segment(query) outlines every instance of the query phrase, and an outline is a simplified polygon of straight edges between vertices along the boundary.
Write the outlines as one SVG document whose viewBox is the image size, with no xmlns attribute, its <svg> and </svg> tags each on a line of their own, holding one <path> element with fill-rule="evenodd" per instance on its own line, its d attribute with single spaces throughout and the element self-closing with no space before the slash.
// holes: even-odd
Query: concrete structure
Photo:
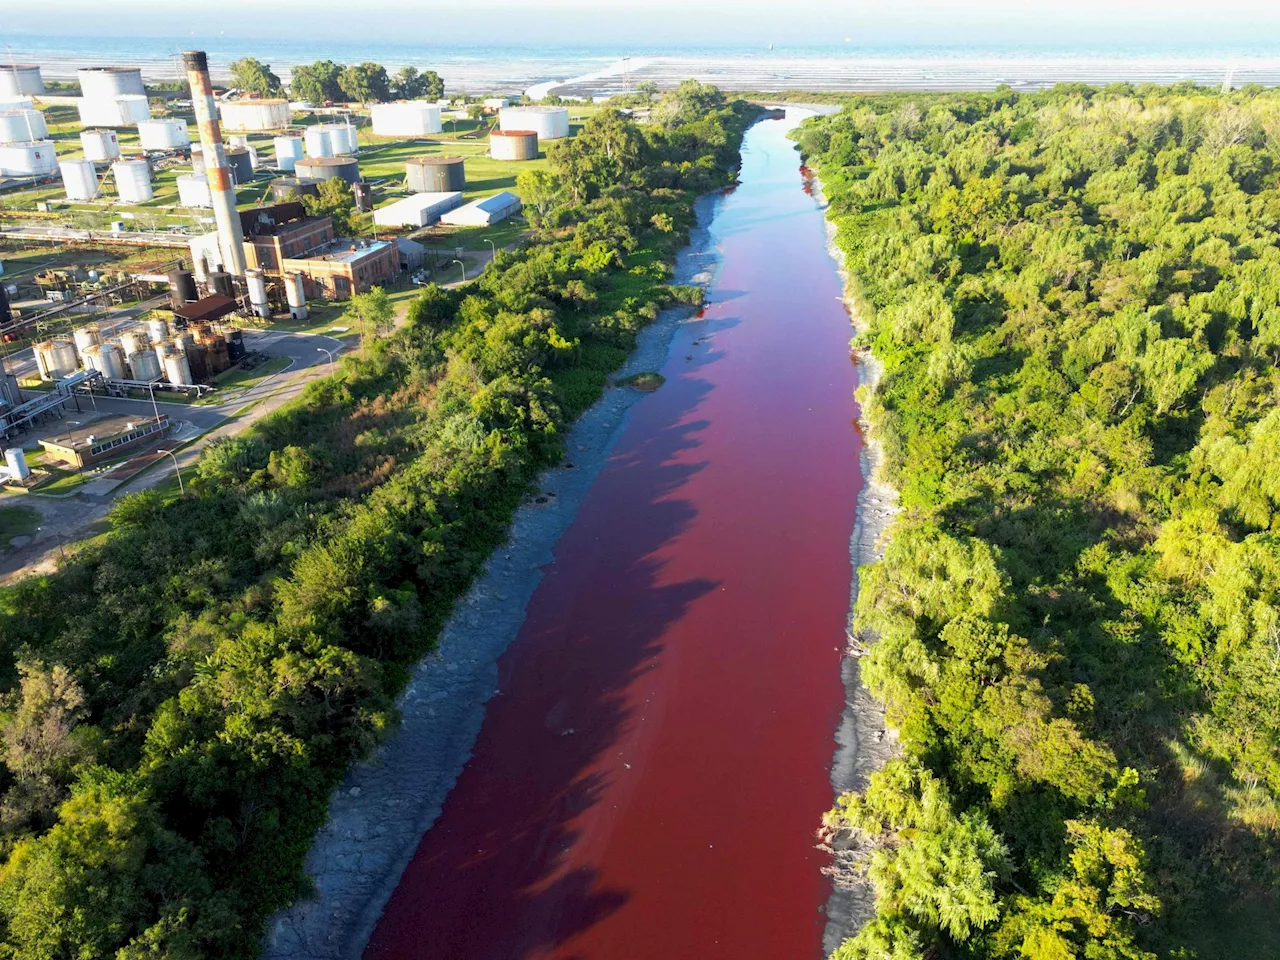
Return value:
<svg viewBox="0 0 1280 960">
<path fill-rule="evenodd" d="M 299 178 L 309 178 L 324 180 L 337 177 L 343 179 L 348 183 L 356 183 L 360 178 L 358 162 L 354 158 L 346 157 L 320 157 L 296 160 L 295 172 Z"/>
<path fill-rule="evenodd" d="M 87 159 L 97 162 L 103 162 L 113 160 L 121 156 L 121 152 L 117 132 L 109 129 L 84 130 L 80 135 L 82 149 Z"/>
<path fill-rule="evenodd" d="M 61 160 L 59 166 L 67 200 L 73 201 L 83 201 L 95 199 L 101 195 L 94 162 L 87 160 Z"/>
<path fill-rule="evenodd" d="M 457 226 L 488 226 L 505 219 L 521 209 L 521 199 L 516 195 L 506 190 L 492 196 L 474 201 L 443 214 L 440 218 L 441 223 Z"/>
<path fill-rule="evenodd" d="M 63 434 L 39 440 L 40 444 L 51 458 L 81 469 L 103 460 L 112 459 L 151 440 L 161 438 L 168 428 L 168 417 L 162 414 L 158 417 L 105 416 Z"/>
<path fill-rule="evenodd" d="M 213 206 L 213 201 L 209 183 L 206 176 L 192 174 L 179 176 L 176 181 L 179 196 L 178 206 L 191 207 L 209 208 Z"/>
<path fill-rule="evenodd" d="M 139 67 L 104 66 L 77 69 L 77 75 L 82 97 L 89 99 L 107 99 L 127 95 L 147 95 Z"/>
<path fill-rule="evenodd" d="M 222 128 L 227 132 L 267 132 L 281 130 L 289 126 L 291 121 L 291 113 L 287 101 L 280 99 L 246 99 L 222 102 L 218 108 L 220 114 Z"/>
<path fill-rule="evenodd" d="M 138 134 L 143 150 L 165 151 L 189 147 L 191 142 L 188 126 L 185 120 L 169 118 L 140 121 L 138 125 Z"/>
<path fill-rule="evenodd" d="M 402 138 L 420 137 L 440 133 L 442 129 L 440 107 L 425 101 L 416 100 L 372 105 L 371 110 L 372 130 L 375 135 Z"/>
<path fill-rule="evenodd" d="M 207 66 L 207 57 L 203 51 L 188 51 L 183 56 L 200 135 L 206 175 L 222 250 L 224 268 L 233 275 L 242 276 L 246 268 L 243 247 L 243 236 L 236 204 L 236 197 L 228 169 Z M 288 115 L 287 103 L 277 101 Z"/>
<path fill-rule="evenodd" d="M 151 170 L 149 162 L 143 159 L 134 159 L 130 160 L 118 160 L 112 166 L 119 201 L 126 203 L 142 203 L 155 198 L 151 180 Z"/>
<path fill-rule="evenodd" d="M 25 64 L 0 64 L 0 98 L 8 98 L 26 95 L 39 95 L 45 92 L 40 66 Z"/>
<path fill-rule="evenodd" d="M 424 156 L 409 159 L 406 163 L 405 186 L 415 193 L 431 193 L 463 191 L 466 185 L 464 158 L 456 157 Z"/>
<path fill-rule="evenodd" d="M 279 170 L 292 172 L 295 168 L 296 161 L 305 157 L 305 142 L 302 136 L 296 135 L 285 135 L 274 138 L 274 147 L 276 159 L 276 166 Z"/>
<path fill-rule="evenodd" d="M 33 109 L 0 110 L 0 143 L 29 142 L 48 138 L 48 130 L 44 116 L 41 112 Z"/>
<path fill-rule="evenodd" d="M 560 139 L 570 135 L 568 108 L 552 106 L 519 106 L 502 108 L 500 112 L 500 126 L 503 131 L 534 131 L 541 141 Z"/>
<path fill-rule="evenodd" d="M 445 213 L 461 205 L 463 196 L 459 191 L 422 193 L 400 199 L 373 211 L 375 225 L 393 227 L 422 227 L 435 223 Z"/>
<path fill-rule="evenodd" d="M 489 146 L 491 159 L 506 161 L 529 161 L 537 158 L 539 151 L 539 140 L 536 132 L 515 130 L 509 131 L 495 130 L 490 135 Z"/>
<path fill-rule="evenodd" d="M 50 139 L 26 143 L 0 144 L 0 175 L 12 177 L 43 177 L 51 175 L 57 170 L 57 159 L 54 144 Z"/>
<path fill-rule="evenodd" d="M 329 131 L 322 125 L 314 125 L 306 128 L 304 133 L 305 149 L 306 156 L 313 158 L 333 157 L 333 147 Z"/>
<path fill-rule="evenodd" d="M 81 125 L 88 127 L 121 127 L 132 126 L 151 117 L 149 103 L 145 96 L 131 95 L 124 95 L 110 98 L 81 98 L 76 102 Z"/>
</svg>

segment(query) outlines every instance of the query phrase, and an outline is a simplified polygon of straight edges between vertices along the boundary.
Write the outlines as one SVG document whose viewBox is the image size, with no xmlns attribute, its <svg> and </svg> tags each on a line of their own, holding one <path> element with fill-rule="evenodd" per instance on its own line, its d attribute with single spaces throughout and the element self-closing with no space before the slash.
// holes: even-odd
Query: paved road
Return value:
<svg viewBox="0 0 1280 960">
<path fill-rule="evenodd" d="M 328 359 L 320 347 L 337 354 L 349 345 L 329 336 L 246 331 L 246 345 L 251 349 L 292 360 L 290 367 L 265 381 L 238 393 L 232 391 L 220 404 L 204 406 L 157 402 L 157 408 L 177 423 L 175 441 L 188 444 L 176 456 L 180 470 L 192 469 L 206 443 L 215 438 L 243 432 L 248 426 L 297 396 L 310 381 L 326 374 Z M 46 519 L 30 544 L 0 553 L 0 583 L 34 572 L 45 572 L 54 569 L 62 548 L 86 535 L 87 529 L 107 515 L 115 496 L 152 487 L 173 475 L 174 461 L 166 458 L 150 469 L 100 496 L 88 491 L 109 485 L 92 482 L 85 493 L 61 497 L 34 495 L 0 494 L 0 506 L 25 505 L 38 510 Z M 150 414 L 151 400 L 96 398 L 97 413 Z M 95 401 L 80 398 L 81 413 L 92 414 Z M 252 409 L 228 424 L 229 417 L 253 403 Z M 69 409 L 68 419 L 77 419 L 77 414 Z"/>
</svg>

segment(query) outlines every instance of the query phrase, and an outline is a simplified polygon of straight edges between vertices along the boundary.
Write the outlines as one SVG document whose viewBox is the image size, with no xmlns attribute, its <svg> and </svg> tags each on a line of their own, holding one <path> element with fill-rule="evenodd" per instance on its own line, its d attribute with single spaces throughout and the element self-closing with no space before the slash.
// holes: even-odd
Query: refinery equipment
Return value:
<svg viewBox="0 0 1280 960">
<path fill-rule="evenodd" d="M 176 268 L 168 272 L 168 280 L 171 305 L 176 309 L 199 299 L 194 276 L 191 271 L 180 268 Z"/>
<path fill-rule="evenodd" d="M 158 347 L 159 343 L 165 340 L 169 337 L 169 330 L 168 325 L 163 318 L 153 316 L 147 320 L 147 328 L 151 344 Z"/>
<path fill-rule="evenodd" d="M 0 110 L 0 143 L 31 142 L 48 138 L 48 130 L 44 116 L 39 110 L 21 108 Z"/>
<path fill-rule="evenodd" d="M 80 124 L 87 127 L 117 127 L 132 126 L 151 118 L 149 103 L 146 96 L 136 95 L 124 95 L 107 98 L 95 98 L 83 97 L 76 100 Z"/>
<path fill-rule="evenodd" d="M 27 143 L 0 144 L 0 175 L 12 177 L 40 177 L 52 175 L 57 169 L 57 160 L 53 140 L 41 140 Z"/>
<path fill-rule="evenodd" d="M 400 199 L 375 210 L 373 214 L 374 223 L 379 226 L 398 227 L 421 227 L 430 225 L 436 222 L 442 214 L 459 206 L 463 196 L 461 192 L 434 192 L 422 193 Z"/>
<path fill-rule="evenodd" d="M 112 166 L 119 201 L 126 203 L 142 203 L 153 199 L 154 193 L 151 181 L 151 170 L 149 162 L 144 159 L 133 159 L 129 160 L 117 160 Z"/>
<path fill-rule="evenodd" d="M 419 137 L 440 133 L 442 129 L 440 108 L 434 104 L 416 100 L 372 105 L 371 110 L 372 130 L 375 135 L 402 138 Z"/>
<path fill-rule="evenodd" d="M 564 138 L 569 136 L 569 117 L 567 108 L 551 106 L 517 106 L 500 109 L 500 128 L 504 131 L 531 131 L 537 134 L 539 140 L 544 141 Z"/>
<path fill-rule="evenodd" d="M 304 140 L 301 136 L 293 135 L 283 135 L 274 138 L 274 148 L 276 159 L 276 168 L 282 171 L 293 171 L 296 160 L 305 157 Z"/>
<path fill-rule="evenodd" d="M 206 165 L 207 184 L 218 230 L 224 268 L 241 277 L 246 268 L 243 231 L 236 205 L 236 197 L 227 166 L 207 64 L 207 57 L 203 51 L 189 51 L 183 55 Z M 288 117 L 287 103 L 276 101 L 283 105 L 286 122 Z"/>
<path fill-rule="evenodd" d="M 91 160 L 62 160 L 59 165 L 67 200 L 72 201 L 83 201 L 95 199 L 101 196 L 95 166 Z"/>
<path fill-rule="evenodd" d="M 81 354 L 91 347 L 98 345 L 101 341 L 101 331 L 99 325 L 95 323 L 78 328 L 73 331 L 73 341 L 77 350 Z"/>
<path fill-rule="evenodd" d="M 80 135 L 80 139 L 85 158 L 92 161 L 101 162 L 109 161 L 120 157 L 121 151 L 117 133 L 113 130 L 105 129 L 84 130 Z"/>
<path fill-rule="evenodd" d="M 36 65 L 17 64 L 0 65 L 0 98 L 14 98 L 25 95 L 38 95 L 46 93 L 40 67 Z"/>
<path fill-rule="evenodd" d="M 5 465 L 7 473 L 9 479 L 20 481 L 27 479 L 31 472 L 25 456 L 24 450 L 20 447 L 12 447 L 5 450 Z"/>
<path fill-rule="evenodd" d="M 253 162 L 252 157 L 248 149 L 243 147 L 232 147 L 225 150 L 225 155 L 232 178 L 233 184 L 241 184 L 251 181 L 253 176 Z"/>
<path fill-rule="evenodd" d="M 307 195 L 318 196 L 320 180 L 309 178 L 278 178 L 272 182 L 271 187 L 273 199 L 278 202 L 286 201 Z"/>
<path fill-rule="evenodd" d="M 304 135 L 305 145 L 305 152 L 308 157 L 315 158 L 332 157 L 334 152 L 329 130 L 323 125 L 314 125 L 306 128 Z"/>
<path fill-rule="evenodd" d="M 50 381 L 68 377 L 76 373 L 79 365 L 75 347 L 71 338 L 59 337 L 52 340 L 43 341 L 35 344 L 35 354 L 41 378 Z"/>
<path fill-rule="evenodd" d="M 193 175 L 180 175 L 176 180 L 179 198 L 178 202 L 179 206 L 208 208 L 213 206 L 213 200 L 210 185 L 208 179 L 205 175 Z"/>
<path fill-rule="evenodd" d="M 258 317 L 269 318 L 271 313 L 263 271 L 256 269 L 246 270 L 246 278 L 249 295 L 249 300 L 253 311 Z"/>
<path fill-rule="evenodd" d="M 121 346 L 128 357 L 139 352 L 150 351 L 151 347 L 150 333 L 147 327 L 143 325 L 138 325 L 122 333 L 120 337 Z"/>
<path fill-rule="evenodd" d="M 295 164 L 295 172 L 299 178 L 313 178 L 319 180 L 341 178 L 350 184 L 360 180 L 359 163 L 352 157 L 319 157 L 298 160 Z"/>
<path fill-rule="evenodd" d="M 124 353 L 119 345 L 115 343 L 96 344 L 88 348 L 82 353 L 85 369 L 98 371 L 106 380 L 123 380 L 128 378 L 126 370 Z"/>
<path fill-rule="evenodd" d="M 161 342 L 157 347 L 156 353 L 162 367 L 164 379 L 175 385 L 192 385 L 193 381 L 190 365 L 187 358 L 185 348 L 174 341 L 170 340 Z"/>
<path fill-rule="evenodd" d="M 138 132 L 141 146 L 144 150 L 159 151 L 168 151 L 188 147 L 191 142 L 186 120 L 171 118 L 145 120 L 138 124 Z"/>
<path fill-rule="evenodd" d="M 127 354 L 127 361 L 132 380 L 150 382 L 163 378 L 164 373 L 159 358 L 150 347 Z"/>
<path fill-rule="evenodd" d="M 287 101 L 280 99 L 248 99 L 224 102 L 218 105 L 218 111 L 221 117 L 221 128 L 227 132 L 266 132 L 284 129 L 290 125 L 291 115 Z"/>
<path fill-rule="evenodd" d="M 351 185 L 352 194 L 356 211 L 362 213 L 370 212 L 372 209 L 373 198 L 371 185 L 366 181 L 362 180 Z"/>
<path fill-rule="evenodd" d="M 513 130 L 509 131 L 495 130 L 491 133 L 489 142 L 491 159 L 506 161 L 527 161 L 536 159 L 539 151 L 538 135 L 535 131 Z"/>
<path fill-rule="evenodd" d="M 289 307 L 291 319 L 296 320 L 304 320 L 308 318 L 308 312 L 303 273 L 295 272 L 285 276 L 286 299 Z"/>
<path fill-rule="evenodd" d="M 356 129 L 349 121 L 340 123 L 328 123 L 316 125 L 327 133 L 331 150 L 334 156 L 355 154 L 358 149 Z"/>
<path fill-rule="evenodd" d="M 140 68 L 134 67 L 108 66 L 83 68 L 76 70 L 82 97 L 93 99 L 105 99 L 126 95 L 146 95 Z"/>
<path fill-rule="evenodd" d="M 466 183 L 463 157 L 424 156 L 410 159 L 406 163 L 405 186 L 415 193 L 439 193 L 465 190 Z"/>
</svg>

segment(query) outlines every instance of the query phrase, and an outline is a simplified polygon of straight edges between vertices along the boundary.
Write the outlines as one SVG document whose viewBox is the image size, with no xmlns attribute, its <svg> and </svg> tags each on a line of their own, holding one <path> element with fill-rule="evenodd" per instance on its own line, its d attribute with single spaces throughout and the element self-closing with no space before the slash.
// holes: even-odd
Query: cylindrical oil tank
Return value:
<svg viewBox="0 0 1280 960">
<path fill-rule="evenodd" d="M 226 159 L 232 173 L 233 183 L 240 184 L 251 181 L 253 176 L 253 161 L 247 148 L 232 148 L 225 151 Z"/>
<path fill-rule="evenodd" d="M 91 160 L 62 160 L 59 165 L 67 199 L 73 201 L 93 200 L 100 195 L 99 184 L 95 167 Z"/>
<path fill-rule="evenodd" d="M 32 109 L 0 110 L 0 143 L 10 143 L 29 142 L 48 138 L 48 129 L 42 112 Z"/>
<path fill-rule="evenodd" d="M 153 200 L 154 194 L 151 179 L 151 170 L 149 162 L 144 159 L 133 159 L 129 160 L 119 160 L 111 165 L 119 200 L 125 203 L 141 203 Z"/>
<path fill-rule="evenodd" d="M 224 296 L 233 298 L 236 296 L 233 279 L 230 273 L 222 271 L 212 271 L 209 275 L 208 282 L 210 287 L 214 293 Z"/>
<path fill-rule="evenodd" d="M 191 150 L 192 173 L 195 175 L 204 175 L 206 167 L 201 144 L 197 143 L 192 145 Z"/>
<path fill-rule="evenodd" d="M 86 370 L 97 370 L 105 379 L 116 380 L 127 379 L 124 361 L 124 355 L 119 345 L 114 343 L 106 343 L 92 346 L 83 352 L 84 366 Z"/>
<path fill-rule="evenodd" d="M 460 157 L 427 156 L 412 158 L 406 162 L 406 171 L 405 184 L 413 193 L 429 193 L 465 191 L 465 181 L 464 159 Z"/>
<path fill-rule="evenodd" d="M 184 351 L 193 383 L 206 383 L 211 381 L 213 373 L 209 362 L 208 353 L 204 345 L 193 341 L 188 341 L 183 344 Z"/>
<path fill-rule="evenodd" d="M 500 126 L 503 131 L 534 131 L 538 136 L 539 140 L 544 141 L 564 138 L 569 135 L 569 117 L 567 108 L 552 106 L 518 106 L 502 108 L 500 112 Z"/>
<path fill-rule="evenodd" d="M 0 175 L 19 177 L 47 176 L 52 174 L 58 169 L 55 145 L 50 139 L 32 142 L 0 145 Z"/>
<path fill-rule="evenodd" d="M 36 344 L 36 353 L 40 359 L 39 366 L 44 379 L 52 380 L 61 379 L 78 372 L 78 361 L 74 342 L 70 338 L 61 337 Z"/>
<path fill-rule="evenodd" d="M 308 157 L 315 158 L 333 157 L 333 147 L 329 131 L 322 125 L 314 125 L 306 128 L 304 135 L 305 147 L 305 152 Z"/>
<path fill-rule="evenodd" d="M 140 95 L 123 95 L 109 98 L 79 98 L 77 102 L 80 123 L 84 126 L 118 127 L 131 126 L 151 118 L 148 98 Z"/>
<path fill-rule="evenodd" d="M 138 125 L 138 133 L 141 146 L 144 150 L 165 151 L 179 149 L 189 146 L 191 142 L 188 126 L 185 120 L 173 118 L 141 120 Z"/>
<path fill-rule="evenodd" d="M 224 335 L 229 362 L 237 362 L 245 357 L 247 351 L 244 344 L 243 336 L 243 332 L 239 330 L 225 330 Z M 305 314 L 301 319 L 305 319 Z"/>
<path fill-rule="evenodd" d="M 355 126 L 349 122 L 341 123 L 321 124 L 322 128 L 327 130 L 333 155 L 349 155 L 357 153 L 358 147 Z"/>
<path fill-rule="evenodd" d="M 295 171 L 299 178 L 312 178 L 320 180 L 340 178 L 349 183 L 359 182 L 360 176 L 358 163 L 354 158 L 344 157 L 321 157 L 298 160 L 295 165 Z"/>
<path fill-rule="evenodd" d="M 16 97 L 26 95 L 38 95 L 46 92 L 39 65 L 19 64 L 0 65 L 0 98 Z"/>
<path fill-rule="evenodd" d="M 245 274 L 248 290 L 250 303 L 255 314 L 265 318 L 270 317 L 270 309 L 266 285 L 263 272 L 257 269 L 248 269 Z"/>
<path fill-rule="evenodd" d="M 308 318 L 308 313 L 303 274 L 299 272 L 294 272 L 285 277 L 286 298 L 290 311 L 291 318 L 295 320 L 304 320 Z"/>
<path fill-rule="evenodd" d="M 148 348 L 127 354 L 127 361 L 132 379 L 142 381 L 152 381 L 163 377 L 163 369 L 156 353 Z"/>
<path fill-rule="evenodd" d="M 27 110 L 36 109 L 32 98 L 28 96 L 6 97 L 0 96 L 0 111 Z"/>
<path fill-rule="evenodd" d="M 169 337 L 169 328 L 167 323 L 163 318 L 153 316 L 148 320 L 146 325 L 152 346 L 156 346 Z"/>
<path fill-rule="evenodd" d="M 375 135 L 404 138 L 425 136 L 442 132 L 440 106 L 419 100 L 410 101 L 372 105 L 371 109 L 372 131 Z"/>
<path fill-rule="evenodd" d="M 231 364 L 228 343 L 220 334 L 205 340 L 201 340 L 201 344 L 205 349 L 210 371 L 215 376 L 227 370 Z"/>
<path fill-rule="evenodd" d="M 226 138 L 226 144 L 231 147 L 247 147 L 249 142 L 247 135 L 231 135 Z"/>
<path fill-rule="evenodd" d="M 278 178 L 272 182 L 271 188 L 274 201 L 280 202 L 307 195 L 318 196 L 320 180 L 309 178 Z"/>
<path fill-rule="evenodd" d="M 277 168 L 282 171 L 293 171 L 296 160 L 305 156 L 304 140 L 301 136 L 293 135 L 276 136 L 273 141 Z"/>
<path fill-rule="evenodd" d="M 221 127 L 224 132 L 264 132 L 284 129 L 290 125 L 291 115 L 287 101 L 280 99 L 249 99 L 221 103 L 218 108 L 221 120 Z"/>
<path fill-rule="evenodd" d="M 113 160 L 121 156 L 121 152 L 117 133 L 113 130 L 107 129 L 84 130 L 80 135 L 80 139 L 85 158 L 94 161 L 101 162 Z"/>
<path fill-rule="evenodd" d="M 176 309 L 184 306 L 199 299 L 193 273 L 188 270 L 175 268 L 168 273 L 169 288 L 171 304 Z"/>
<path fill-rule="evenodd" d="M 73 341 L 79 353 L 83 354 L 88 348 L 98 345 L 101 341 L 101 330 L 98 324 L 88 324 L 73 331 Z"/>
<path fill-rule="evenodd" d="M 157 351 L 163 371 L 164 379 L 176 385 L 190 385 L 192 381 L 191 370 L 184 348 L 178 346 L 172 340 L 161 344 Z"/>
<path fill-rule="evenodd" d="M 492 159 L 504 161 L 527 161 L 536 159 L 539 151 L 539 142 L 537 133 L 533 131 L 514 130 L 508 131 L 494 130 L 489 137 L 490 155 Z"/>
<path fill-rule="evenodd" d="M 372 194 L 372 186 L 367 182 L 362 180 L 351 185 L 355 208 L 357 212 L 368 212 L 372 210 L 373 199 Z"/>
<path fill-rule="evenodd" d="M 120 337 L 121 346 L 127 356 L 140 352 L 149 352 L 151 348 L 151 338 L 147 327 L 138 325 L 122 333 Z"/>
<path fill-rule="evenodd" d="M 208 182 L 205 175 L 181 175 L 176 180 L 179 197 L 179 206 L 208 208 L 212 206 L 212 200 Z"/>
<path fill-rule="evenodd" d="M 26 459 L 24 450 L 20 447 L 11 447 L 5 450 L 5 462 L 11 476 L 19 480 L 25 480 L 30 474 L 30 469 Z"/>
<path fill-rule="evenodd" d="M 106 66 L 83 68 L 76 70 L 82 96 L 88 98 L 107 99 L 124 95 L 145 95 L 145 88 L 139 67 Z"/>
</svg>

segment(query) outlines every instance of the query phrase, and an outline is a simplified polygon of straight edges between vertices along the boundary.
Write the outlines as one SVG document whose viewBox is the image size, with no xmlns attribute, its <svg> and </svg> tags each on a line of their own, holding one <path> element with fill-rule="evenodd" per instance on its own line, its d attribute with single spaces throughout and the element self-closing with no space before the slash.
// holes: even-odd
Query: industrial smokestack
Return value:
<svg viewBox="0 0 1280 960">
<path fill-rule="evenodd" d="M 243 232 L 236 204 L 235 192 L 224 147 L 208 70 L 206 53 L 202 51 L 187 51 L 183 56 L 196 117 L 219 240 L 224 270 L 237 276 L 244 277 L 246 269 Z"/>
</svg>

